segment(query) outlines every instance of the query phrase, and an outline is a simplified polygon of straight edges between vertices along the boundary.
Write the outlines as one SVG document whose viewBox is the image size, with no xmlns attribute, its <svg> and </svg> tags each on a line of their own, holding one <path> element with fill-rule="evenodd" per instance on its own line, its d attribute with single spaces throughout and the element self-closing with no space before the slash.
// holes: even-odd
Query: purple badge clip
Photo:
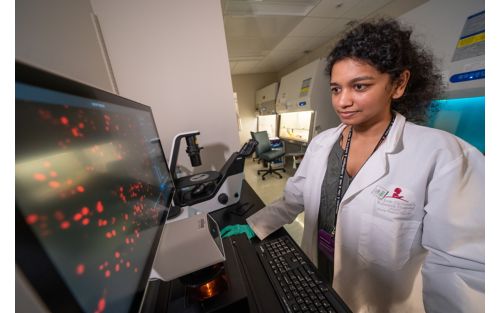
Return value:
<svg viewBox="0 0 500 313">
<path fill-rule="evenodd" d="M 318 245 L 319 249 L 329 260 L 333 262 L 334 246 L 334 236 L 330 233 L 322 229 L 320 229 L 318 235 Z"/>
</svg>

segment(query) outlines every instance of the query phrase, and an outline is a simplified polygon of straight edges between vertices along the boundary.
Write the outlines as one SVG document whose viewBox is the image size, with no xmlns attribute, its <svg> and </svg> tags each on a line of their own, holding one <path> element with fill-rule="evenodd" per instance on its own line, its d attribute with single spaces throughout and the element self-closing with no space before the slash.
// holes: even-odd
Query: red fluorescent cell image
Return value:
<svg viewBox="0 0 500 313">
<path fill-rule="evenodd" d="M 77 275 L 81 275 L 83 274 L 85 270 L 85 266 L 82 264 L 78 264 L 76 268 L 76 273 Z"/>
<path fill-rule="evenodd" d="M 102 213 L 104 210 L 104 209 L 103 205 L 101 201 L 98 201 L 96 205 L 96 210 L 98 213 Z"/>
<path fill-rule="evenodd" d="M 50 181 L 48 184 L 50 185 L 48 186 L 55 189 L 60 187 L 60 183 L 57 181 Z"/>
<path fill-rule="evenodd" d="M 64 221 L 60 224 L 60 228 L 64 230 L 68 229 L 70 227 L 70 223 L 68 221 Z"/>
<path fill-rule="evenodd" d="M 71 130 L 73 136 L 76 137 L 83 137 L 83 135 L 79 130 L 79 128 L 75 127 L 74 126 Z"/>
<path fill-rule="evenodd" d="M 83 207 L 81 211 L 82 214 L 84 215 L 88 215 L 90 211 L 88 207 Z"/>
<path fill-rule="evenodd" d="M 64 220 L 65 219 L 65 215 L 60 211 L 56 211 L 55 213 L 54 211 L 54 218 L 58 221 L 60 222 Z"/>
<path fill-rule="evenodd" d="M 76 190 L 81 193 L 85 191 L 84 187 L 80 185 L 78 186 L 77 186 Z"/>
<path fill-rule="evenodd" d="M 76 221 L 77 221 L 81 220 L 82 216 L 82 215 L 81 213 L 77 213 L 73 216 L 73 220 Z"/>
<path fill-rule="evenodd" d="M 39 218 L 38 219 L 38 215 L 34 214 L 30 214 L 26 216 L 26 222 L 31 225 L 32 224 L 33 224 L 37 222 Z"/>
<path fill-rule="evenodd" d="M 86 218 L 82 220 L 82 224 L 85 226 L 89 224 L 90 220 L 87 218 Z"/>
<path fill-rule="evenodd" d="M 35 180 L 39 181 L 43 181 L 47 178 L 46 177 L 44 174 L 40 173 L 35 173 L 33 176 Z"/>
<path fill-rule="evenodd" d="M 61 124 L 66 125 L 70 124 L 69 123 L 69 121 L 67 117 L 63 116 L 60 118 L 60 120 Z"/>
<path fill-rule="evenodd" d="M 103 298 L 101 298 L 98 303 L 97 313 L 98 312 L 103 312 L 105 310 L 106 304 L 105 299 Z"/>
</svg>

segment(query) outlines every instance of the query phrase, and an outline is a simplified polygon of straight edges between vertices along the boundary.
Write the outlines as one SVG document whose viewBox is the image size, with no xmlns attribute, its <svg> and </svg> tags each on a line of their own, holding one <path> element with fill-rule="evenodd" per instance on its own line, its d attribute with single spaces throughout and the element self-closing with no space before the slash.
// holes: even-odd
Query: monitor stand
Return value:
<svg viewBox="0 0 500 313">
<path fill-rule="evenodd" d="M 177 217 L 182 213 L 183 209 L 182 207 L 173 205 L 170 209 L 169 209 L 167 217 L 167 220 L 169 220 L 173 219 Z"/>
</svg>

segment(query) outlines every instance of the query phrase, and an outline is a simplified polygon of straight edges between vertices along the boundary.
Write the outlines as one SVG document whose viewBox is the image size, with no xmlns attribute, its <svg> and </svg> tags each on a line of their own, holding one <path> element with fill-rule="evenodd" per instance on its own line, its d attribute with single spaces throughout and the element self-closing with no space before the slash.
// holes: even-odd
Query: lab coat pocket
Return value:
<svg viewBox="0 0 500 313">
<path fill-rule="evenodd" d="M 359 253 L 366 262 L 380 265 L 389 269 L 396 270 L 401 269 L 409 259 L 411 247 L 421 223 L 422 222 L 410 220 L 388 220 L 366 214 L 362 214 L 361 219 L 361 230 L 359 240 Z"/>
</svg>

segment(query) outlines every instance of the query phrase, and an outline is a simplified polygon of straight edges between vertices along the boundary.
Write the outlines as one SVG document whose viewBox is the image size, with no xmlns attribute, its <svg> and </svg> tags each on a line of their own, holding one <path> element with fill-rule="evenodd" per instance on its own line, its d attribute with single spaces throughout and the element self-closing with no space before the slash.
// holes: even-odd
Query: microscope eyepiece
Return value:
<svg viewBox="0 0 500 313">
<path fill-rule="evenodd" d="M 186 136 L 186 141 L 187 145 L 186 152 L 189 156 L 190 158 L 191 164 L 193 167 L 200 166 L 201 164 L 200 150 L 203 149 L 198 146 L 196 138 L 196 135 Z"/>
</svg>

